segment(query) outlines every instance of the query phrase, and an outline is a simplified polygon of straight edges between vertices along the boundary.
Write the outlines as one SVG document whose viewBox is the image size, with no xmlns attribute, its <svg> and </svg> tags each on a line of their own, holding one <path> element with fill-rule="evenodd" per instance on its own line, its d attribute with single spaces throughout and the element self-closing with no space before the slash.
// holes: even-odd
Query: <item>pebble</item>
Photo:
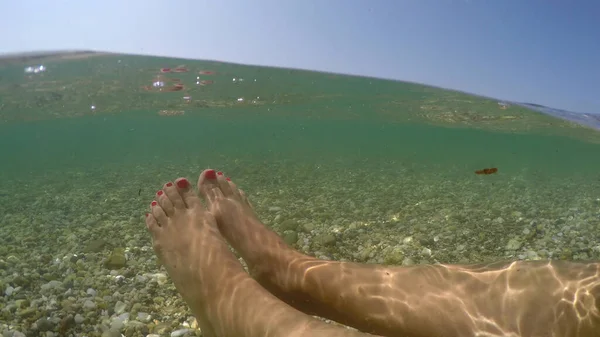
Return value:
<svg viewBox="0 0 600 337">
<path fill-rule="evenodd" d="M 12 286 L 8 286 L 5 291 L 5 295 L 7 296 L 11 296 L 14 291 L 14 288 Z"/>
<path fill-rule="evenodd" d="M 530 260 L 539 260 L 540 258 L 536 252 L 531 250 L 528 250 L 526 253 L 527 258 Z"/>
<path fill-rule="evenodd" d="M 513 238 L 509 240 L 505 248 L 507 250 L 512 251 L 517 250 L 521 248 L 522 244 L 518 239 Z"/>
<path fill-rule="evenodd" d="M 111 322 L 110 328 L 111 330 L 115 330 L 119 331 L 124 327 L 124 323 L 121 319 L 117 318 Z"/>
<path fill-rule="evenodd" d="M 180 337 L 184 335 L 188 332 L 194 331 L 191 329 L 179 329 L 172 332 L 171 332 L 170 336 L 173 337 Z"/>
<path fill-rule="evenodd" d="M 149 314 L 144 312 L 138 312 L 137 315 L 137 320 L 141 321 L 142 322 L 149 323 L 152 318 L 153 317 Z"/>
<path fill-rule="evenodd" d="M 119 330 L 115 330 L 111 328 L 107 330 L 102 333 L 101 337 L 121 337 L 122 335 L 120 331 Z"/>
<path fill-rule="evenodd" d="M 155 280 L 159 285 L 163 285 L 167 283 L 168 279 L 168 277 L 166 274 L 162 273 L 154 273 L 156 274 L 151 274 L 150 277 Z"/>
<path fill-rule="evenodd" d="M 126 305 L 125 303 L 121 301 L 117 301 L 114 307 L 114 312 L 118 315 L 122 314 L 125 310 L 126 309 Z"/>
<path fill-rule="evenodd" d="M 12 255 L 11 255 L 7 257 L 6 261 L 9 263 L 14 264 L 16 264 L 20 261 L 19 260 L 16 256 Z"/>
<path fill-rule="evenodd" d="M 413 260 L 409 258 L 405 258 L 402 262 L 402 265 L 405 266 L 409 266 L 414 265 L 414 261 Z"/>
<path fill-rule="evenodd" d="M 88 288 L 86 292 L 86 294 L 87 294 L 92 297 L 95 297 L 97 292 L 92 288 Z"/>
<path fill-rule="evenodd" d="M 59 289 L 63 287 L 62 282 L 54 280 L 53 280 L 41 285 L 41 290 L 44 291 L 50 290 Z"/>
<path fill-rule="evenodd" d="M 427 248 L 423 248 L 422 252 L 420 253 L 424 256 L 431 256 L 432 252 L 431 249 Z"/>
<path fill-rule="evenodd" d="M 127 313 L 123 313 L 118 316 L 117 319 L 123 321 L 123 322 L 127 322 L 129 319 L 129 315 L 130 317 L 129 313 L 125 312 Z"/>
<path fill-rule="evenodd" d="M 96 308 L 96 304 L 92 301 L 91 300 L 87 300 L 83 303 L 83 307 L 86 309 L 92 310 Z"/>
<path fill-rule="evenodd" d="M 79 314 L 77 314 L 74 316 L 74 320 L 76 324 L 80 324 L 83 323 L 84 319 L 84 317 Z"/>
<path fill-rule="evenodd" d="M 39 331 L 43 332 L 53 330 L 53 329 L 55 325 L 52 321 L 46 318 L 40 318 L 35 322 L 37 326 Z"/>
</svg>

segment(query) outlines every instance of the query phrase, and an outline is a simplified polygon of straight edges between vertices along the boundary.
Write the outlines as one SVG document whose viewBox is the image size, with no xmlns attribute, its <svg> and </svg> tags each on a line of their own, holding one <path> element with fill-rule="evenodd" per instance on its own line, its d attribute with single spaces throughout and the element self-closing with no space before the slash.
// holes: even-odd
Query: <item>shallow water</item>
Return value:
<svg viewBox="0 0 600 337">
<path fill-rule="evenodd" d="M 253 67 L 212 62 L 116 55 L 74 57 L 54 56 L 43 59 L 0 63 L 0 225 L 0 290 L 14 289 L 0 300 L 0 321 L 15 325 L 19 331 L 36 331 L 32 323 L 42 317 L 56 317 L 53 329 L 57 332 L 66 316 L 81 313 L 86 321 L 67 325 L 68 331 L 101 335 L 115 318 L 115 303 L 120 300 L 133 317 L 137 312 L 150 313 L 155 321 L 146 322 L 151 332 L 165 325 L 168 332 L 184 326 L 190 315 L 170 284 L 160 287 L 139 279 L 165 272 L 156 265 L 142 217 L 157 188 L 180 175 L 193 179 L 206 167 L 222 170 L 249 194 L 261 218 L 297 249 L 323 258 L 393 264 L 480 262 L 501 259 L 598 259 L 600 255 L 600 139 L 599 132 L 514 105 L 502 110 L 495 101 L 415 84 L 293 70 Z M 103 262 L 121 249 L 126 249 L 126 267 L 111 271 Z M 161 92 L 151 83 L 159 81 L 167 87 L 182 84 L 181 91 Z M 44 63 L 46 70 L 37 74 L 23 74 L 24 67 Z M 161 73 L 160 68 L 181 66 L 188 70 L 180 73 Z M 475 170 L 497 167 L 497 174 L 476 175 Z M 40 286 L 54 280 L 62 285 L 49 290 Z M 85 307 L 87 299 L 96 302 L 96 309 Z M 94 297 L 85 293 L 90 287 L 99 293 Z M 127 282 L 114 281 L 116 275 L 124 275 Z M 16 304 L 18 299 L 29 299 L 28 305 Z M 35 315 L 25 311 L 35 306 Z M 71 298 L 63 294 L 71 287 Z"/>
</svg>

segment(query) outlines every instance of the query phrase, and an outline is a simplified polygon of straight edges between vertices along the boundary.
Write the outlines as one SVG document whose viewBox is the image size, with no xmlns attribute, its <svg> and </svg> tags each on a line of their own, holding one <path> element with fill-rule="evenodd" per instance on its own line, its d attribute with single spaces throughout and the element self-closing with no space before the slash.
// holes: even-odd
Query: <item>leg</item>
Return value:
<svg viewBox="0 0 600 337">
<path fill-rule="evenodd" d="M 249 277 L 231 251 L 219 232 L 213 215 L 205 210 L 196 194 L 191 190 L 189 182 L 184 179 L 179 179 L 174 183 L 167 183 L 157 194 L 157 200 L 151 203 L 151 213 L 146 216 L 146 224 L 152 235 L 154 248 L 161 261 L 166 268 L 177 289 L 198 319 L 204 336 L 236 337 L 291 336 L 366 336 L 365 334 L 326 324 L 294 309 L 276 298 Z"/>
<path fill-rule="evenodd" d="M 436 265 L 405 267 L 395 267 L 323 261 L 301 254 L 287 246 L 282 240 L 259 221 L 242 191 L 212 170 L 207 170 L 200 176 L 199 189 L 209 202 L 209 208 L 216 217 L 220 232 L 248 263 L 251 273 L 259 283 L 278 297 L 301 311 L 329 318 L 364 331 L 390 336 L 401 334 L 409 336 L 590 336 L 600 330 L 600 265 L 596 263 L 583 264 L 564 262 L 519 262 L 464 266 L 454 265 Z M 222 191 L 215 197 L 214 190 Z"/>
</svg>

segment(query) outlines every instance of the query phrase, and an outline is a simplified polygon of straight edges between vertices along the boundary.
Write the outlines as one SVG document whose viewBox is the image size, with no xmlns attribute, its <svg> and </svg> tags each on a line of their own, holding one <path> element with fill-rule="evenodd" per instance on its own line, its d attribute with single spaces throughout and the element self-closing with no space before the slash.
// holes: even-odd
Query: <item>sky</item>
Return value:
<svg viewBox="0 0 600 337">
<path fill-rule="evenodd" d="M 531 102 L 578 112 L 600 113 L 600 1 L 596 0 L 253 0 L 100 0 L 0 0 L 0 54 L 30 51 L 78 49 L 216 60 L 248 64 L 288 67 L 377 77 L 422 83 L 512 101 Z"/>
</svg>

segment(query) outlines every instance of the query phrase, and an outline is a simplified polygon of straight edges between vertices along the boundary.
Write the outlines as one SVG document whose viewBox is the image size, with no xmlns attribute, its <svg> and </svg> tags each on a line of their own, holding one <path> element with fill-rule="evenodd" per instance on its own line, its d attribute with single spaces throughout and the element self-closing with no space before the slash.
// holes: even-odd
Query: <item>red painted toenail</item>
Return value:
<svg viewBox="0 0 600 337">
<path fill-rule="evenodd" d="M 173 184 L 172 182 L 168 182 L 166 185 L 166 187 L 170 187 L 174 185 Z"/>
<path fill-rule="evenodd" d="M 176 182 L 176 183 L 179 188 L 183 189 L 188 187 L 189 185 L 189 181 L 188 183 L 187 179 L 182 179 Z"/>
<path fill-rule="evenodd" d="M 227 181 L 231 181 L 231 180 L 228 176 L 226 179 Z"/>
<path fill-rule="evenodd" d="M 149 213 L 145 213 L 145 217 L 148 217 L 149 215 Z"/>
<path fill-rule="evenodd" d="M 214 170 L 207 170 L 205 173 L 205 177 L 210 180 L 213 180 L 217 178 L 216 173 Z"/>
<path fill-rule="evenodd" d="M 157 202 L 156 201 L 152 201 L 151 206 L 156 206 L 157 204 Z"/>
<path fill-rule="evenodd" d="M 224 173 L 220 171 L 216 173 L 218 174 L 216 175 L 222 176 L 223 174 Z"/>
<path fill-rule="evenodd" d="M 157 191 L 156 194 L 157 196 L 161 196 L 163 193 L 163 191 L 161 190 Z"/>
</svg>

